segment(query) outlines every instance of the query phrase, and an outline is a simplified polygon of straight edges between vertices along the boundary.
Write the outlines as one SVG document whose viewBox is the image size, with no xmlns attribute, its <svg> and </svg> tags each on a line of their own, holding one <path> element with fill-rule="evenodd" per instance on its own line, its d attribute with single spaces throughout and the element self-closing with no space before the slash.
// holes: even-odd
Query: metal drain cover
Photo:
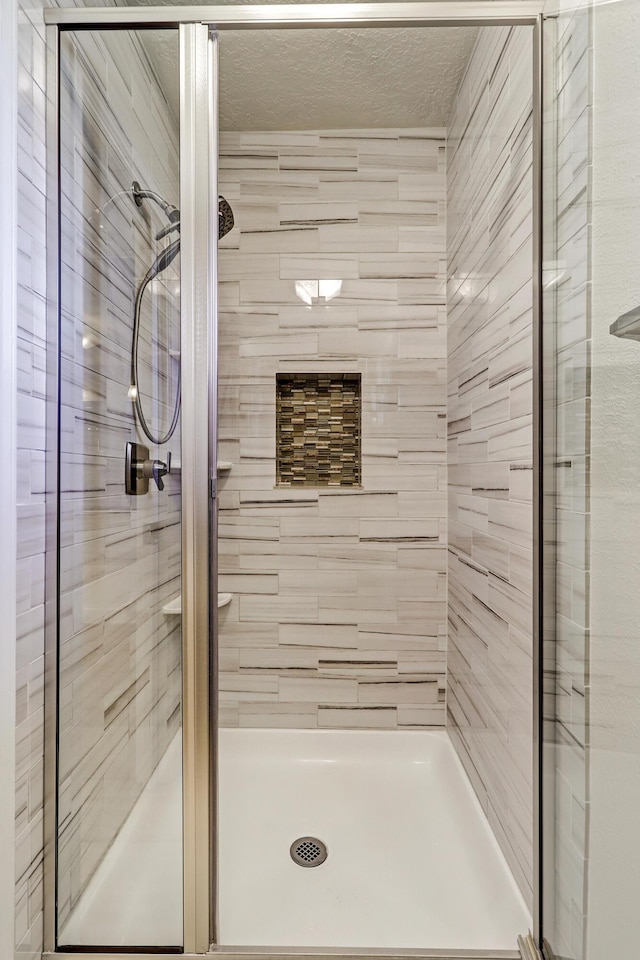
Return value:
<svg viewBox="0 0 640 960">
<path fill-rule="evenodd" d="M 293 861 L 298 865 L 304 867 L 315 867 L 324 863 L 328 855 L 327 847 L 323 841 L 315 837 L 306 836 L 298 839 L 293 842 L 290 848 L 290 854 Z"/>
</svg>

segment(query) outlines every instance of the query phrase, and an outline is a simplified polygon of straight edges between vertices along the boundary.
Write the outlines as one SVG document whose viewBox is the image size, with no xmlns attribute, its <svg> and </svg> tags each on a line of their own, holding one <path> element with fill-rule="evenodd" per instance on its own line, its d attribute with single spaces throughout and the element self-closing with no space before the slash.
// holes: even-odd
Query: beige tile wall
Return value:
<svg viewBox="0 0 640 960">
<path fill-rule="evenodd" d="M 237 225 L 220 246 L 220 458 L 234 464 L 220 479 L 220 589 L 235 594 L 232 603 L 220 613 L 220 720 L 226 726 L 357 727 L 418 727 L 444 725 L 446 600 L 446 468 L 445 147 L 443 129 L 275 133 L 224 133 L 221 146 L 220 190 L 233 205 Z M 344 490 L 275 487 L 275 381 L 277 372 L 359 372 L 362 376 L 362 489 Z"/>
<path fill-rule="evenodd" d="M 503 850 L 528 902 L 532 903 L 533 837 L 532 482 L 532 46 L 529 28 L 482 29 L 462 83 L 448 131 L 447 201 L 448 305 L 449 560 L 448 723 L 454 742 Z"/>
</svg>

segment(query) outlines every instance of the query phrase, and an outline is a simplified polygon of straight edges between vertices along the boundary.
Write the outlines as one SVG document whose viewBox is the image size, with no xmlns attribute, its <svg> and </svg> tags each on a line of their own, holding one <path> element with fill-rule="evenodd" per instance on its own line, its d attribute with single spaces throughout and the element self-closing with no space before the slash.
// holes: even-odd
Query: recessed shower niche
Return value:
<svg viewBox="0 0 640 960">
<path fill-rule="evenodd" d="M 360 486 L 361 480 L 361 373 L 277 373 L 276 378 L 276 479 L 279 486 L 299 485 L 314 486 Z"/>
</svg>

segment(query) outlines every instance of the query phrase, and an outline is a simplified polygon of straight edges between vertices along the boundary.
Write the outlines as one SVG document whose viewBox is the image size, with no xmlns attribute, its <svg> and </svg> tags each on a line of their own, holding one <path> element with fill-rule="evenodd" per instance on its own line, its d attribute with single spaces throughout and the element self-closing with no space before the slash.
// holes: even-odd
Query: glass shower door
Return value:
<svg viewBox="0 0 640 960">
<path fill-rule="evenodd" d="M 543 934 L 554 955 L 572 960 L 605 960 L 638 956 L 640 921 L 637 907 L 640 888 L 640 822 L 637 811 L 640 788 L 640 558 L 638 477 L 640 470 L 640 182 L 637 175 L 640 152 L 640 10 L 637 0 L 595 1 L 556 11 L 547 24 L 546 185 L 547 225 L 545 335 L 549 348 L 547 375 L 555 396 L 547 430 L 555 445 L 548 462 L 548 485 L 553 500 L 547 514 L 549 540 L 556 552 L 548 578 L 555 597 L 555 617 L 548 624 L 544 756 L 546 785 Z"/>
<path fill-rule="evenodd" d="M 60 229 L 59 520 L 57 925 L 59 946 L 180 947 L 183 942 L 181 532 L 181 331 L 179 57 L 178 30 L 61 31 L 59 123 Z"/>
</svg>

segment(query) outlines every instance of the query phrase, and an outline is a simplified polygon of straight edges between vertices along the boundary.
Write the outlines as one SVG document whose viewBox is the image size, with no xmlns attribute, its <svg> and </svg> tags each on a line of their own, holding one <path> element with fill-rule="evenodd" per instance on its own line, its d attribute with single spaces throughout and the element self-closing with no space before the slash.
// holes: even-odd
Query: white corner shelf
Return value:
<svg viewBox="0 0 640 960">
<path fill-rule="evenodd" d="M 226 473 L 232 470 L 233 464 L 231 461 L 218 461 L 217 468 L 217 474 Z M 181 461 L 172 459 L 170 474 L 181 475 Z"/>
<path fill-rule="evenodd" d="M 166 615 L 181 615 L 181 596 L 179 595 L 170 601 L 162 607 L 162 613 Z"/>
<path fill-rule="evenodd" d="M 162 613 L 166 615 L 175 615 L 180 616 L 182 611 L 181 608 L 181 596 L 177 596 L 162 607 Z M 233 593 L 218 593 L 218 609 L 225 607 L 230 604 L 233 598 Z"/>
</svg>

